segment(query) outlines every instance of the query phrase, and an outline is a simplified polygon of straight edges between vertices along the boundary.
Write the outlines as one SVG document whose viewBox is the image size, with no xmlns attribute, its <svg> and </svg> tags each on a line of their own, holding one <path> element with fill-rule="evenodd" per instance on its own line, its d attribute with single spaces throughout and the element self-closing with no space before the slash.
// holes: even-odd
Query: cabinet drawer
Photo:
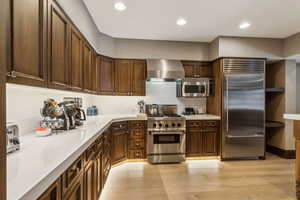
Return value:
<svg viewBox="0 0 300 200">
<path fill-rule="evenodd" d="M 145 127 L 145 121 L 129 121 L 128 124 L 130 129 L 144 129 Z"/>
<path fill-rule="evenodd" d="M 188 128 L 201 128 L 203 123 L 203 121 L 199 121 L 191 120 L 189 121 L 188 122 Z"/>
<path fill-rule="evenodd" d="M 129 133 L 129 138 L 132 139 L 143 139 L 145 136 L 145 130 L 143 129 L 131 129 Z"/>
<path fill-rule="evenodd" d="M 203 124 L 203 129 L 206 131 L 213 131 L 217 130 L 218 126 L 218 121 L 204 121 Z"/>
<path fill-rule="evenodd" d="M 144 150 L 142 149 L 137 149 L 135 150 L 130 150 L 128 151 L 128 155 L 129 159 L 143 159 L 144 157 Z"/>
<path fill-rule="evenodd" d="M 76 180 L 80 175 L 82 172 L 84 168 L 84 156 L 82 156 L 74 162 L 64 173 L 62 177 L 62 191 L 63 195 L 70 189 Z"/>
<path fill-rule="evenodd" d="M 128 145 L 129 143 L 129 149 L 144 148 L 145 143 L 143 139 L 133 139 L 129 140 Z"/>
<path fill-rule="evenodd" d="M 117 122 L 113 123 L 111 127 L 112 131 L 114 131 L 127 130 L 128 128 L 127 122 Z"/>
</svg>

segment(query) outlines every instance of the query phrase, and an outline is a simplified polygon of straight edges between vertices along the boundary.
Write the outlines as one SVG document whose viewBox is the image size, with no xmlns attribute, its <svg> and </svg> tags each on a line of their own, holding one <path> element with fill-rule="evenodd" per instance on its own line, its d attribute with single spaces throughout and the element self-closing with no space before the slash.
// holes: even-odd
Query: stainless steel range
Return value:
<svg viewBox="0 0 300 200">
<path fill-rule="evenodd" d="M 185 161 L 186 145 L 186 122 L 185 118 L 177 114 L 177 105 L 171 105 L 146 105 L 146 110 L 148 117 L 147 140 L 147 156 L 148 162 L 153 163 L 174 163 L 181 162 Z M 153 110 L 152 106 L 155 108 L 155 112 L 151 112 Z"/>
</svg>

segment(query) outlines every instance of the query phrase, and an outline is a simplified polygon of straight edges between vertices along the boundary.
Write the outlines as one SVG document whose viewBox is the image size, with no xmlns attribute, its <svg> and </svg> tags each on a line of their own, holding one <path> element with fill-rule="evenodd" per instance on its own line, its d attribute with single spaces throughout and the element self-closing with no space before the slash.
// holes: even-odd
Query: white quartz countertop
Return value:
<svg viewBox="0 0 300 200">
<path fill-rule="evenodd" d="M 300 120 L 300 114 L 284 114 L 283 117 L 284 119 L 291 120 Z"/>
<path fill-rule="evenodd" d="M 20 138 L 21 142 L 21 150 L 12 154 L 8 154 L 7 159 L 7 200 L 32 200 L 37 198 L 63 173 L 96 139 L 112 122 L 124 120 L 138 120 L 137 115 L 104 115 L 106 116 L 89 117 L 86 124 L 81 127 L 74 130 L 67 131 L 46 137 L 38 137 L 33 133 L 24 135 Z"/>
<path fill-rule="evenodd" d="M 198 115 L 185 115 L 183 116 L 187 119 L 185 120 L 220 120 L 221 118 L 220 116 L 207 114 L 200 114 Z"/>
</svg>

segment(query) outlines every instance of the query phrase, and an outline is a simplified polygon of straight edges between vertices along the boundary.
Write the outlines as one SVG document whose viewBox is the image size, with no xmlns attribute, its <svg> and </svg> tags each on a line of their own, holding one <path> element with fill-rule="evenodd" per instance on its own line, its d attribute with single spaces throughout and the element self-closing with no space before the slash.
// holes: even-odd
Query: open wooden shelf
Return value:
<svg viewBox="0 0 300 200">
<path fill-rule="evenodd" d="M 281 93 L 285 92 L 285 88 L 267 88 L 265 89 L 266 93 Z"/>
<path fill-rule="evenodd" d="M 265 124 L 265 127 L 268 128 L 280 128 L 285 126 L 286 125 L 282 122 L 276 121 L 269 121 L 267 120 Z"/>
</svg>

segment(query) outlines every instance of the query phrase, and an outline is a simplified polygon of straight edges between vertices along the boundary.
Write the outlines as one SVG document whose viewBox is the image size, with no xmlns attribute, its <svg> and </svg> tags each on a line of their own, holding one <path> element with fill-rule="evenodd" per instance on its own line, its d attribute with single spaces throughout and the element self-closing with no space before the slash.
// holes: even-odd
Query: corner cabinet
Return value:
<svg viewBox="0 0 300 200">
<path fill-rule="evenodd" d="M 48 0 L 48 39 L 49 37 L 48 44 L 48 65 L 49 71 L 48 69 L 49 86 L 50 88 L 59 89 L 66 89 L 70 88 L 69 84 L 68 53 L 68 40 L 69 32 L 68 30 L 69 26 L 68 21 L 62 10 L 60 8 L 55 2 L 55 0 Z"/>
<path fill-rule="evenodd" d="M 11 63 L 7 70 L 7 81 L 13 83 L 36 86 L 47 87 L 47 50 L 47 34 L 46 30 L 47 22 L 47 14 L 46 16 L 47 5 L 46 1 L 40 0 L 31 0 L 29 4 L 27 1 L 21 1 L 11 0 L 12 20 L 12 39 L 11 37 L 12 58 Z"/>
<path fill-rule="evenodd" d="M 114 60 L 111 58 L 100 56 L 98 56 L 97 59 L 98 87 L 98 94 L 103 95 L 112 95 L 115 93 L 115 89 L 114 76 L 115 75 L 114 70 Z"/>
</svg>

